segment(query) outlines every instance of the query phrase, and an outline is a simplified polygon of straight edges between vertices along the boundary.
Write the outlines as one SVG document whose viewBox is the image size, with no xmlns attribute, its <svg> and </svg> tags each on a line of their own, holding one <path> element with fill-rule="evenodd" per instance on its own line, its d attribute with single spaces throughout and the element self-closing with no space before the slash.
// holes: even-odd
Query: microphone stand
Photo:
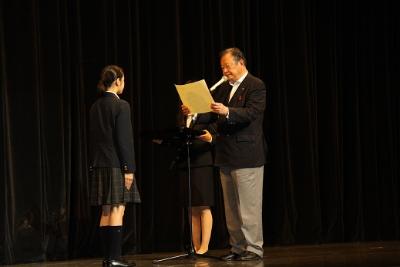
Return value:
<svg viewBox="0 0 400 267">
<path fill-rule="evenodd" d="M 188 192 L 188 206 L 187 208 L 189 220 L 188 218 L 189 227 L 190 245 L 186 253 L 178 255 L 168 257 L 160 259 L 153 260 L 153 264 L 154 264 L 170 260 L 180 259 L 185 258 L 194 260 L 198 257 L 203 257 L 217 259 L 219 258 L 213 256 L 201 254 L 196 254 L 193 243 L 192 226 L 192 207 L 191 178 L 191 166 L 190 149 L 191 141 L 197 136 L 201 134 L 201 132 L 188 128 L 183 128 L 180 132 L 184 137 L 184 143 L 186 147 L 187 156 L 186 161 L 187 159 L 187 174 L 188 184 L 187 188 Z"/>
<path fill-rule="evenodd" d="M 188 208 L 187 206 L 188 211 L 189 223 L 190 245 L 187 252 L 184 254 L 163 258 L 161 259 L 153 260 L 153 263 L 158 263 L 163 262 L 168 260 L 172 260 L 182 258 L 186 258 L 195 259 L 195 255 L 196 255 L 193 244 L 192 227 L 192 219 L 191 198 L 192 198 L 191 193 L 191 174 L 190 153 L 190 149 L 191 141 L 195 136 L 188 131 L 187 130 L 184 136 L 185 138 L 185 143 L 187 154 L 187 158 L 188 188 Z"/>
</svg>

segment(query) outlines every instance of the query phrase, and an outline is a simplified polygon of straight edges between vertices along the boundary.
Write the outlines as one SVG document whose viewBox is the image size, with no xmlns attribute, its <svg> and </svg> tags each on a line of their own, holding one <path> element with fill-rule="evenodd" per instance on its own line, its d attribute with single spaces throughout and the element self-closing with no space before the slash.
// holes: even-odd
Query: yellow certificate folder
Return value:
<svg viewBox="0 0 400 267">
<path fill-rule="evenodd" d="M 192 114 L 197 113 L 203 113 L 210 112 L 211 110 L 210 106 L 214 101 L 211 95 L 206 83 L 204 79 L 202 80 L 182 85 L 175 85 L 178 93 L 183 104 L 188 107 Z"/>
</svg>

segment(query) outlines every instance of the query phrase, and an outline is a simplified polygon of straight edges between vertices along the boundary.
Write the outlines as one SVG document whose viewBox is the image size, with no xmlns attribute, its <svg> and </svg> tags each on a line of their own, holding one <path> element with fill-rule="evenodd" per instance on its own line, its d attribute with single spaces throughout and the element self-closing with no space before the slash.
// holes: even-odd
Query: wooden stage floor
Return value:
<svg viewBox="0 0 400 267">
<path fill-rule="evenodd" d="M 160 267 L 167 266 L 176 266 L 215 267 L 219 266 L 262 267 L 335 267 L 400 267 L 400 241 L 393 242 L 346 243 L 342 244 L 307 245 L 301 246 L 291 246 L 265 247 L 264 257 L 262 261 L 250 262 L 223 262 L 216 258 L 229 252 L 226 250 L 212 250 L 208 253 L 215 258 L 207 258 L 199 257 L 194 259 L 184 258 L 166 261 L 155 264 L 153 260 L 182 254 L 185 252 L 156 253 L 150 254 L 126 255 L 123 257 L 130 261 L 135 261 L 137 266 L 156 266 Z M 80 259 L 78 260 L 11 265 L 14 267 L 30 267 L 39 266 L 48 267 L 52 266 L 57 267 L 66 267 L 101 266 L 101 259 Z"/>
</svg>

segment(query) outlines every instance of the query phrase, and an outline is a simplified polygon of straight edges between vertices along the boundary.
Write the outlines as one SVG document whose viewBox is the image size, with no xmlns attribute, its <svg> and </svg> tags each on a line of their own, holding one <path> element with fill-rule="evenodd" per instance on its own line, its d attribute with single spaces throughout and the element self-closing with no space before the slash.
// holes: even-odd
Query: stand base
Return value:
<svg viewBox="0 0 400 267">
<path fill-rule="evenodd" d="M 187 253 L 179 255 L 164 258 L 151 261 L 154 263 L 154 264 L 170 260 L 180 259 L 185 258 L 193 260 L 197 259 L 196 258 L 196 254 L 192 253 Z"/>
<path fill-rule="evenodd" d="M 191 260 L 195 260 L 198 258 L 208 258 L 216 260 L 220 260 L 220 257 L 218 257 L 206 254 L 187 253 L 179 255 L 164 258 L 160 259 L 153 260 L 152 263 L 154 264 L 170 260 L 181 259 L 185 258 Z"/>
</svg>

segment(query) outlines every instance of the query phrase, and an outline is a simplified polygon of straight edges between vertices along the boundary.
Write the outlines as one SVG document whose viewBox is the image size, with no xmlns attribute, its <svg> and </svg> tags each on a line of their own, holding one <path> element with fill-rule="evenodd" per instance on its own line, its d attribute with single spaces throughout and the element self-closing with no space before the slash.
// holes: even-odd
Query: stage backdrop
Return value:
<svg viewBox="0 0 400 267">
<path fill-rule="evenodd" d="M 99 256 L 97 228 L 98 212 L 88 205 L 88 109 L 97 96 L 96 86 L 100 71 L 106 64 L 118 64 L 124 68 L 126 85 L 123 96 L 132 106 L 137 164 L 137 180 L 143 202 L 138 206 L 129 206 L 126 213 L 124 235 L 124 252 L 141 253 L 165 250 L 183 250 L 185 237 L 183 210 L 179 203 L 178 182 L 174 170 L 169 167 L 177 154 L 174 147 L 156 145 L 151 142 L 152 132 L 174 128 L 179 102 L 174 84 L 204 78 L 209 86 L 221 78 L 218 54 L 224 48 L 238 46 L 247 55 L 249 71 L 264 80 L 268 86 L 264 128 L 269 147 L 264 184 L 264 233 L 266 246 L 277 245 L 400 239 L 400 186 L 399 182 L 400 126 L 399 66 L 400 52 L 400 18 L 394 0 L 376 1 L 329 0 L 325 1 L 245 0 L 163 1 L 103 0 L 91 1 L 69 0 L 14 0 L 0 2 L 0 86 L 1 90 L 0 225 L 0 264 L 5 263 Z M 226 248 L 228 237 L 225 229 L 220 187 L 216 186 L 217 203 L 213 209 L 215 220 L 211 248 Z"/>
</svg>

